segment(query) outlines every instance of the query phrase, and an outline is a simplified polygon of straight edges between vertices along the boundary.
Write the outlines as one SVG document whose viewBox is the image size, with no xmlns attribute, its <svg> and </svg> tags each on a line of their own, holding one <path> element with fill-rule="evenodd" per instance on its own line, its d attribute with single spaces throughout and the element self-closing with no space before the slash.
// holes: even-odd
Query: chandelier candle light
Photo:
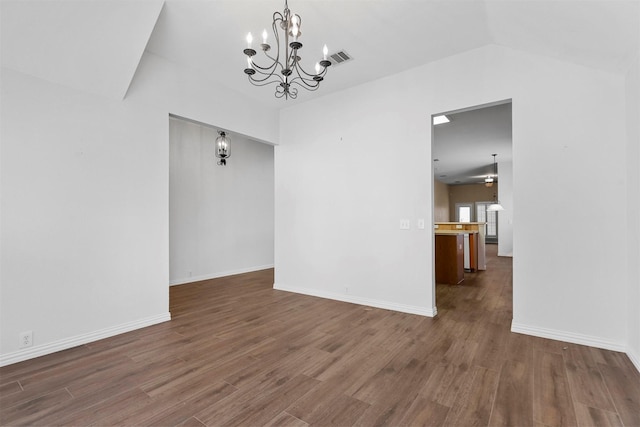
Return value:
<svg viewBox="0 0 640 427">
<path fill-rule="evenodd" d="M 311 91 L 317 90 L 331 63 L 327 58 L 328 50 L 326 44 L 323 49 L 323 59 L 315 64 L 315 74 L 309 73 L 303 69 L 300 63 L 301 58 L 298 53 L 303 46 L 298 40 L 301 35 L 301 20 L 300 16 L 291 12 L 286 1 L 283 13 L 274 12 L 272 26 L 276 44 L 275 55 L 270 54 L 271 47 L 267 42 L 268 35 L 266 29 L 262 32 L 262 41 L 260 48 L 271 63 L 266 67 L 256 64 L 254 57 L 257 52 L 252 47 L 253 38 L 250 32 L 247 36 L 247 48 L 243 51 L 247 58 L 247 66 L 244 70 L 252 84 L 259 86 L 264 86 L 270 84 L 276 84 L 275 97 L 296 99 L 298 90 L 295 85 Z M 280 30 L 284 35 L 284 44 L 281 50 L 280 41 Z"/>
</svg>

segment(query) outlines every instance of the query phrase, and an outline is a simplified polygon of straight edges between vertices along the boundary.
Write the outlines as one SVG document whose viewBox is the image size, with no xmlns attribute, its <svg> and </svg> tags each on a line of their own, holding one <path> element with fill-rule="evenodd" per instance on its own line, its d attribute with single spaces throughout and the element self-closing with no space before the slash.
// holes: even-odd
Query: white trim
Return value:
<svg viewBox="0 0 640 427">
<path fill-rule="evenodd" d="M 639 373 L 640 371 L 640 357 L 636 354 L 631 349 L 627 349 L 626 355 L 627 353 L 627 355 L 638 371 Z"/>
<path fill-rule="evenodd" d="M 513 332 L 561 341 L 621 352 L 626 352 L 627 348 L 619 343 L 597 337 L 576 333 L 544 328 L 517 323 L 512 321 L 511 330 Z"/>
<path fill-rule="evenodd" d="M 274 283 L 273 289 L 277 290 L 296 293 L 333 300 L 385 309 L 412 314 L 420 315 L 434 318 L 437 313 L 436 306 L 431 309 L 424 307 L 408 305 L 385 301 L 376 300 L 348 295 L 338 294 L 311 289 L 295 287 L 290 287 Z"/>
<path fill-rule="evenodd" d="M 5 354 L 0 355 L 0 366 L 4 366 L 53 353 L 113 336 L 128 332 L 171 320 L 171 314 L 168 312 L 163 314 L 141 319 L 116 326 L 103 329 L 41 345 L 36 346 Z"/>
<path fill-rule="evenodd" d="M 234 275 L 241 274 L 263 270 L 267 269 L 274 268 L 274 264 L 265 265 L 250 267 L 240 269 L 221 272 L 191 277 L 180 279 L 170 280 L 170 286 L 174 286 L 212 279 Z"/>
</svg>

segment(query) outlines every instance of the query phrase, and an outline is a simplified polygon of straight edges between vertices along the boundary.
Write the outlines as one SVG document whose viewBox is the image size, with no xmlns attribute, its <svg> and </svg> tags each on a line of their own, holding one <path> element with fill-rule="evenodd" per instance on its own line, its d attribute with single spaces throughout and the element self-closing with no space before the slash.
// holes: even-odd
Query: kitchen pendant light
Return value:
<svg viewBox="0 0 640 427">
<path fill-rule="evenodd" d="M 503 211 L 504 209 L 504 208 L 497 199 L 494 198 L 494 202 L 487 207 L 487 211 Z"/>
<path fill-rule="evenodd" d="M 497 169 L 496 158 L 497 154 L 492 154 L 493 158 L 493 176 L 489 175 L 485 178 L 484 182 L 486 187 L 492 187 L 494 183 L 494 177 L 497 178 Z"/>
<path fill-rule="evenodd" d="M 502 206 L 497 198 L 497 194 L 494 192 L 494 198 L 493 203 L 488 206 L 486 211 L 503 211 L 504 207 Z M 496 158 L 497 154 L 492 154 L 494 161 L 493 166 L 493 176 L 497 179 L 497 167 Z M 485 186 L 490 187 L 492 186 L 494 181 L 493 177 L 488 176 L 485 180 Z M 490 182 L 486 181 L 491 178 Z"/>
</svg>

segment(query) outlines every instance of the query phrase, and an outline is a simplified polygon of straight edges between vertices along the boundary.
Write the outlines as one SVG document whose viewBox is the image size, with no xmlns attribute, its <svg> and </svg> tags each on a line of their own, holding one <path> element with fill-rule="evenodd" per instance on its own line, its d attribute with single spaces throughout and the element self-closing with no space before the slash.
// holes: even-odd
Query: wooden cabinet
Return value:
<svg viewBox="0 0 640 427">
<path fill-rule="evenodd" d="M 468 250 L 469 255 L 469 268 L 472 273 L 478 270 L 478 257 L 479 253 L 478 248 L 478 238 L 479 232 L 470 232 L 468 235 L 468 248 L 465 248 L 465 250 Z"/>
<path fill-rule="evenodd" d="M 469 254 L 471 263 L 469 267 L 471 271 L 480 270 L 486 270 L 485 240 L 486 230 L 486 222 L 480 222 L 462 223 L 456 222 L 434 222 L 434 228 L 436 232 L 445 232 L 450 229 L 452 232 L 459 231 L 464 231 L 468 233 L 474 233 L 474 236 L 469 235 L 470 241 L 470 253 Z M 471 238 L 475 241 L 471 243 Z"/>
<path fill-rule="evenodd" d="M 464 246 L 463 233 L 449 233 L 441 234 L 435 233 L 435 278 L 437 283 L 443 283 L 455 285 L 461 283 L 464 279 Z"/>
</svg>

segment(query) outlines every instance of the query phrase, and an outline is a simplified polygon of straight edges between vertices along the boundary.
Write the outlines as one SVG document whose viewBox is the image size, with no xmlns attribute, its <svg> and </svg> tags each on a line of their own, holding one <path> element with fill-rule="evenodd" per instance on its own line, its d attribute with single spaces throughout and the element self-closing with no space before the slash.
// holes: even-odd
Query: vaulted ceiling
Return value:
<svg viewBox="0 0 640 427">
<path fill-rule="evenodd" d="M 629 61 L 640 49 L 640 9 L 638 0 L 628 1 L 509 0 L 413 0 L 289 0 L 289 8 L 302 17 L 301 57 L 309 63 L 310 69 L 320 57 L 322 46 L 326 43 L 332 53 L 343 49 L 353 57 L 353 61 L 331 68 L 319 91 L 312 93 L 301 93 L 296 101 L 274 100 L 272 86 L 257 88 L 250 85 L 242 71 L 246 64 L 242 51 L 245 47 L 245 36 L 250 30 L 257 40 L 263 29 L 270 29 L 272 13 L 284 9 L 284 0 L 254 1 L 230 0 L 195 1 L 191 0 L 167 0 L 147 47 L 148 51 L 189 67 L 197 68 L 217 76 L 228 85 L 259 102 L 278 108 L 353 86 L 449 56 L 489 44 L 495 44 L 528 51 L 591 67 L 617 72 L 623 70 Z"/>
<path fill-rule="evenodd" d="M 283 0 L 3 0 L 0 4 L 1 56 L 3 66 L 49 81 L 118 100 L 124 99 L 144 52 L 165 58 L 175 64 L 207 73 L 249 100 L 269 108 L 279 109 L 486 45 L 495 44 L 621 74 L 640 53 L 640 0 L 289 0 L 289 8 L 302 17 L 301 57 L 311 66 L 320 58 L 322 46 L 326 43 L 332 53 L 343 49 L 355 59 L 331 69 L 317 92 L 301 91 L 297 100 L 275 99 L 273 86 L 253 87 L 243 72 L 247 61 L 242 51 L 245 47 L 245 36 L 250 30 L 257 40 L 263 29 L 270 29 L 273 12 L 284 9 Z M 497 148 L 476 143 L 475 164 L 469 170 L 490 164 L 492 152 L 502 153 L 499 161 L 511 158 L 506 146 Z M 455 181 L 462 178 L 461 165 L 447 163 L 449 156 L 436 146 L 433 153 L 442 160 L 439 173 Z M 489 114 L 478 111 L 459 116 L 457 122 L 441 129 L 442 133 L 457 131 L 462 123 L 474 123 L 473 114 Z"/>
<path fill-rule="evenodd" d="M 273 12 L 283 10 L 284 0 L 86 0 L 82 1 L 50 0 L 2 0 L 1 4 L 2 65 L 50 81 L 118 99 L 123 99 L 145 49 L 182 66 L 198 69 L 217 77 L 220 82 L 266 106 L 281 108 L 489 44 L 498 44 L 613 72 L 621 72 L 640 49 L 640 0 L 553 0 L 290 0 L 289 8 L 302 16 L 302 57 L 312 65 L 320 57 L 322 45 L 326 43 L 331 51 L 346 50 L 355 60 L 332 68 L 319 91 L 301 93 L 296 101 L 275 100 L 272 87 L 255 88 L 249 83 L 242 71 L 246 63 L 243 53 L 245 33 L 251 31 L 257 38 L 264 28 L 269 29 Z"/>
<path fill-rule="evenodd" d="M 116 99 L 123 99 L 132 80 L 149 38 L 162 8 L 162 0 L 132 1 L 4 1 L 0 2 L 1 57 L 3 66 L 55 83 Z"/>
</svg>

